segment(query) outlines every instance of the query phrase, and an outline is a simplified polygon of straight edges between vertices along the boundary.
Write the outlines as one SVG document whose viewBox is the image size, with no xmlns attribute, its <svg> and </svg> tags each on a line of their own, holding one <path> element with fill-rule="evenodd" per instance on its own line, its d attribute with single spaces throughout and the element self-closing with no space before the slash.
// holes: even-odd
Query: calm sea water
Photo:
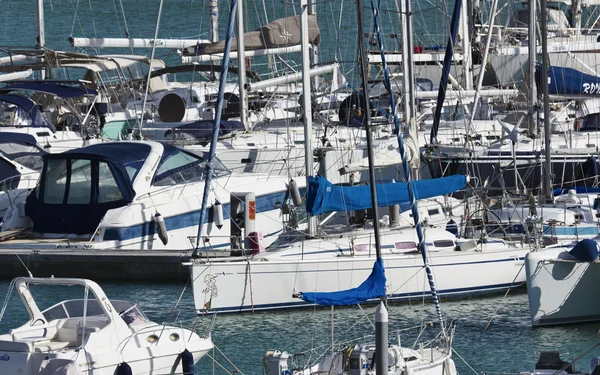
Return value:
<svg viewBox="0 0 600 375">
<path fill-rule="evenodd" d="M 530 328 L 526 294 L 511 294 L 502 304 L 502 297 L 443 302 L 445 318 L 455 321 L 457 326 L 454 344 L 457 367 L 462 374 L 477 372 L 504 372 L 511 373 L 533 369 L 541 350 L 559 350 L 564 359 L 571 359 L 585 352 L 598 343 L 599 324 L 537 329 Z M 328 345 L 332 336 L 332 315 L 328 309 L 289 312 L 218 316 L 212 332 L 215 345 L 243 374 L 260 374 L 263 355 L 268 350 L 280 349 L 294 353 Z M 71 35 L 81 37 L 121 37 L 125 35 L 125 25 L 118 0 L 46 0 L 45 4 L 47 45 L 54 49 L 73 51 L 66 37 Z M 343 61 L 346 72 L 353 69 L 356 52 L 356 7 L 354 1 L 335 0 L 317 2 L 322 41 L 320 51 L 321 61 Z M 131 284 L 101 283 L 110 298 L 135 300 L 153 320 L 159 322 L 172 320 L 171 311 L 185 285 L 176 284 Z M 158 37 L 208 38 L 208 2 L 204 0 L 166 0 Z M 35 0 L 4 0 L 0 17 L 0 46 L 35 46 Z M 444 40 L 449 18 L 438 10 L 452 6 L 444 1 L 414 1 L 416 44 L 432 45 Z M 159 0 L 123 0 L 127 26 L 131 37 L 154 37 Z M 244 2 L 247 9 L 246 22 L 248 31 L 274 19 L 296 14 L 297 8 L 293 1 L 267 0 L 249 0 Z M 338 340 L 367 336 L 375 332 L 362 311 L 356 308 L 335 310 L 333 337 Z M 435 320 L 435 313 L 430 303 L 408 305 L 392 305 L 390 313 L 390 332 Z M 382 1 L 382 19 L 387 44 L 391 49 L 398 40 L 389 35 L 400 32 L 395 6 L 391 0 Z M 0 326 L 0 333 L 24 323 L 26 316 L 21 301 L 13 296 Z M 215 358 L 220 365 L 214 365 L 207 356 L 197 367 L 197 373 L 208 374 L 213 373 L 222 374 L 233 371 L 232 365 L 216 350 Z M 179 318 L 192 322 L 195 318 L 191 293 L 188 288 L 179 303 Z M 170 50 L 158 50 L 156 55 L 170 64 L 177 64 L 180 59 Z M 220 29 L 222 37 L 226 28 L 228 3 L 221 1 Z M 584 356 L 575 368 L 586 371 L 591 355 L 600 355 L 599 349 Z M 403 345 L 411 345 L 417 333 L 410 331 L 400 335 Z M 210 320 L 202 317 L 197 324 L 198 333 L 203 333 Z M 8 288 L 8 281 L 1 281 L 0 296 L 4 296 Z M 370 11 L 366 8 L 366 29 L 371 31 Z M 87 50 L 91 53 L 128 53 L 122 50 L 99 51 Z M 290 55 L 291 64 L 299 64 L 299 56 Z M 487 330 L 486 326 L 499 306 L 498 312 Z M 137 54 L 150 54 L 150 50 L 135 50 Z M 320 350 L 315 350 L 310 358 L 314 358 Z"/>
<path fill-rule="evenodd" d="M 579 325 L 560 327 L 531 329 L 526 295 L 522 292 L 511 294 L 503 301 L 502 296 L 465 300 L 443 301 L 442 308 L 445 318 L 457 324 L 454 342 L 455 353 L 454 358 L 460 374 L 487 373 L 514 373 L 533 369 L 541 351 L 554 350 L 559 351 L 563 359 L 570 360 L 586 352 L 599 342 L 598 331 L 600 324 Z M 196 374 L 211 374 L 222 374 L 231 373 L 235 367 L 245 374 L 262 374 L 262 356 L 269 350 L 286 350 L 291 353 L 307 352 L 307 358 L 316 359 L 332 341 L 332 312 L 328 309 L 308 309 L 299 311 L 217 316 L 212 334 L 215 345 L 214 364 L 208 356 L 201 360 L 196 368 Z M 191 291 L 178 284 L 142 284 L 100 283 L 110 299 L 135 300 L 154 322 L 169 322 L 173 320 L 171 312 L 183 291 L 176 315 L 192 326 L 195 320 Z M 390 341 L 397 342 L 398 333 L 404 347 L 414 343 L 418 331 L 402 329 L 419 326 L 425 322 L 436 322 L 435 313 L 432 303 L 415 301 L 414 304 L 390 305 Z M 375 333 L 367 318 L 373 320 L 373 307 L 369 306 L 363 310 L 356 308 L 335 309 L 333 336 L 336 342 L 352 339 L 367 338 Z M 6 314 L 0 324 L 0 332 L 4 332 L 25 322 L 27 315 L 20 301 L 13 292 Z M 591 356 L 600 356 L 600 349 L 596 349 L 583 357 L 575 366 L 576 370 L 587 371 Z M 39 298 L 44 307 L 66 296 L 43 293 Z M 211 319 L 200 317 L 195 323 L 199 334 L 204 334 Z M 8 287 L 8 280 L 0 283 L 0 296 L 3 301 Z M 425 337 L 430 337 L 438 331 L 436 324 L 426 332 Z M 486 326 L 493 316 L 492 322 L 486 331 Z"/>
</svg>

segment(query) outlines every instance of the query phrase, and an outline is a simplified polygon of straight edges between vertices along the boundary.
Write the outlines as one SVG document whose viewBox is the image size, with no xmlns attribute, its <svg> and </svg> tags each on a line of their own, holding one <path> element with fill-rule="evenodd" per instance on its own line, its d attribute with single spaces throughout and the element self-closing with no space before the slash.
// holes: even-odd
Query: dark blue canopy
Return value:
<svg viewBox="0 0 600 375">
<path fill-rule="evenodd" d="M 46 93 L 55 95 L 65 99 L 87 95 L 97 95 L 98 93 L 96 90 L 80 87 L 67 86 L 54 83 L 34 82 L 25 82 L 21 83 L 16 83 L 0 88 L 0 91 L 30 91 Z"/>
<path fill-rule="evenodd" d="M 569 190 L 575 190 L 576 194 L 595 193 L 600 193 L 600 188 L 595 187 L 575 186 L 577 187 L 565 188 L 558 188 L 553 190 L 553 194 L 554 196 L 558 196 L 565 193 L 568 193 Z"/>
<path fill-rule="evenodd" d="M 0 143 L 14 143 L 12 142 L 26 144 L 32 146 L 37 146 L 37 141 L 34 136 L 30 134 L 10 132 L 0 132 Z"/>
<path fill-rule="evenodd" d="M 25 209 L 27 215 L 31 217 L 34 224 L 34 231 L 45 233 L 61 233 L 90 234 L 94 232 L 108 210 L 124 206 L 132 202 L 136 194 L 131 182 L 148 155 L 151 149 L 148 144 L 118 143 L 101 143 L 79 149 L 73 150 L 58 154 L 47 154 L 43 156 L 44 164 L 38 187 L 27 197 Z M 80 172 L 72 167 L 75 160 L 89 160 L 89 175 L 90 181 L 88 185 L 84 185 L 84 189 L 89 189 L 86 193 L 86 202 L 73 203 L 71 199 L 70 190 L 75 188 L 82 189 L 81 179 L 71 177 L 76 174 L 80 176 Z M 105 185 L 100 179 L 107 179 L 101 175 L 101 165 L 107 165 L 116 186 L 111 184 Z M 61 178 L 66 177 L 63 190 L 57 189 L 57 178 Z M 46 197 L 46 191 L 51 191 L 54 195 L 49 202 Z M 64 159 L 65 163 L 51 162 Z M 106 199 L 110 194 L 115 199 Z M 57 169 L 56 165 L 62 165 L 61 169 Z M 57 200 L 56 192 L 60 192 Z M 117 190 L 110 192 L 106 192 L 113 189 Z"/>
<path fill-rule="evenodd" d="M 28 98 L 22 96 L 6 94 L 7 95 L 0 95 L 0 101 L 6 102 L 14 105 L 20 108 L 27 113 L 31 121 L 31 125 L 27 126 L 38 127 L 46 127 L 50 129 L 55 133 L 55 128 L 52 124 L 48 122 L 42 114 L 38 106 L 33 101 Z"/>
<path fill-rule="evenodd" d="M 342 186 L 334 185 L 321 176 L 315 178 L 310 176 L 306 207 L 307 213 L 314 216 L 325 212 L 338 211 L 348 211 L 372 208 L 370 188 L 366 185 L 354 186 Z M 463 188 L 466 184 L 466 175 L 454 175 L 447 177 L 425 180 L 412 181 L 416 200 L 452 193 Z M 382 207 L 398 204 L 409 203 L 408 188 L 406 182 L 380 184 L 376 185 L 378 205 Z"/>
<path fill-rule="evenodd" d="M 199 121 L 178 126 L 172 129 L 166 130 L 165 137 L 171 136 L 173 140 L 180 140 L 193 139 L 194 141 L 201 142 L 203 141 L 207 143 L 210 141 L 212 134 L 214 125 L 214 121 L 211 120 L 207 121 L 201 120 L 203 121 Z M 236 121 L 221 120 L 221 124 L 219 128 L 219 132 L 218 136 L 222 137 L 236 131 L 241 131 L 245 130 L 243 123 Z"/>
<path fill-rule="evenodd" d="M 386 280 L 383 263 L 381 257 L 375 262 L 371 273 L 367 279 L 359 286 L 355 288 L 347 290 L 334 292 L 313 292 L 299 293 L 299 297 L 305 301 L 316 304 L 328 306 L 340 306 L 357 304 L 368 300 L 385 296 L 385 288 Z"/>
</svg>

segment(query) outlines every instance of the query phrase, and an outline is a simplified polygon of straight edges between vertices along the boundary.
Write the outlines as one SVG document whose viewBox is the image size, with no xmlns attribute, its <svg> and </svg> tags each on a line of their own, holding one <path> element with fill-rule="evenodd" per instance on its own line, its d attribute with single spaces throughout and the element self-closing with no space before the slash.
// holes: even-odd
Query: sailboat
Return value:
<svg viewBox="0 0 600 375">
<path fill-rule="evenodd" d="M 421 352 L 396 345 L 388 345 L 388 311 L 385 303 L 386 293 L 386 278 L 381 253 L 381 246 L 379 242 L 379 224 L 374 222 L 373 231 L 375 236 L 376 258 L 371 274 L 359 287 L 335 292 L 299 292 L 298 297 L 304 300 L 329 306 L 358 304 L 373 298 L 381 300 L 375 314 L 376 322 L 375 344 L 361 344 L 348 346 L 340 351 L 335 351 L 318 363 L 299 369 L 288 370 L 286 353 L 277 352 L 266 356 L 265 360 L 267 373 L 289 373 L 293 375 L 321 373 L 336 374 L 407 374 L 414 373 L 431 375 L 442 374 L 456 375 L 456 368 L 451 357 L 452 331 L 449 336 L 445 330 L 438 299 L 430 268 L 428 264 L 414 193 L 410 180 L 411 176 L 401 134 L 399 134 L 399 147 L 402 153 L 404 171 L 408 181 L 407 186 L 413 210 L 417 233 L 425 267 L 441 325 L 441 334 L 434 340 L 435 344 L 425 349 L 421 346 Z M 362 1 L 356 0 L 359 36 L 359 48 L 361 60 L 361 71 L 363 79 L 363 93 L 367 96 L 368 88 L 366 81 L 366 64 L 364 42 L 362 35 Z M 370 170 L 370 187 L 372 207 L 377 218 L 378 202 L 373 170 Z M 363 121 L 367 134 L 367 143 L 371 143 L 370 120 L 369 111 L 366 111 Z M 376 4 L 372 2 L 377 34 L 379 30 Z M 386 80 L 389 83 L 389 76 L 383 55 Z M 379 38 L 380 46 L 383 54 L 383 47 Z M 368 156 L 372 162 L 372 153 Z"/>
<path fill-rule="evenodd" d="M 430 296 L 428 283 L 429 275 L 424 271 L 421 246 L 426 242 L 432 251 L 428 262 L 438 266 L 435 271 L 440 295 L 453 296 L 464 296 L 498 292 L 520 285 L 524 280 L 524 274 L 520 270 L 527 248 L 508 244 L 501 240 L 479 243 L 473 240 L 459 240 L 448 231 L 427 227 L 420 239 L 413 227 L 392 225 L 375 233 L 371 226 L 379 223 L 376 215 L 373 224 L 355 225 L 351 231 L 334 226 L 327 228 L 321 221 L 321 229 L 324 233 L 310 232 L 310 236 L 294 233 L 301 240 L 287 242 L 266 252 L 256 252 L 250 257 L 214 259 L 198 258 L 189 263 L 193 286 L 195 306 L 199 314 L 219 312 L 236 312 L 309 307 L 315 303 L 292 298 L 293 291 L 304 290 L 318 292 L 329 291 L 334 285 L 342 289 L 357 287 L 370 273 L 373 267 L 373 257 L 378 246 L 388 275 L 388 300 L 403 300 Z M 309 206 L 309 217 L 324 213 L 346 209 L 350 198 L 360 198 L 352 208 L 361 212 L 373 207 L 368 191 L 371 187 L 346 187 L 338 190 L 321 178 L 309 181 L 309 193 L 322 194 L 307 198 L 312 202 L 332 203 L 326 196 L 337 198 L 338 207 Z M 411 197 L 405 184 L 398 184 L 393 194 L 390 186 L 373 186 L 383 205 L 412 204 L 415 218 L 416 202 L 412 199 L 425 198 L 423 186 L 439 186 L 431 190 L 431 196 L 442 195 L 464 187 L 467 180 L 466 176 L 456 176 L 446 180 L 427 180 L 414 187 L 419 191 Z M 401 197 L 394 202 L 389 196 Z M 308 113 L 304 119 L 312 118 Z M 308 165 L 312 158 L 307 158 Z"/>
</svg>

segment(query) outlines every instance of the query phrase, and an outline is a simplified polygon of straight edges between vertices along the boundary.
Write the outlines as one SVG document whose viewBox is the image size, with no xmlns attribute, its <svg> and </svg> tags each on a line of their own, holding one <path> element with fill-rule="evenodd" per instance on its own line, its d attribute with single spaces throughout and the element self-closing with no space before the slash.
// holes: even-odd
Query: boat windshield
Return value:
<svg viewBox="0 0 600 375">
<path fill-rule="evenodd" d="M 86 299 L 74 299 L 63 301 L 41 312 L 48 322 L 58 319 L 75 318 L 84 316 L 84 310 L 86 317 L 94 317 L 105 316 L 104 310 L 96 299 L 88 299 L 86 304 Z M 133 302 L 120 300 L 111 301 L 113 306 L 119 314 L 128 325 L 133 325 L 146 323 L 150 321 L 143 312 Z"/>
<path fill-rule="evenodd" d="M 600 129 L 600 113 L 593 113 L 595 114 L 590 114 L 584 117 L 578 130 L 582 132 L 587 131 L 596 131 Z"/>
<path fill-rule="evenodd" d="M 24 126 L 28 126 L 33 124 L 27 112 L 21 108 L 13 104 L 1 101 L 0 102 L 0 126 L 7 127 Z"/>
<path fill-rule="evenodd" d="M 0 142 L 0 153 L 9 159 L 35 171 L 41 171 L 43 166 L 43 161 L 42 157 L 46 152 L 37 146 L 15 142 Z"/>
<path fill-rule="evenodd" d="M 156 172 L 152 185 L 157 186 L 164 186 L 189 183 L 203 180 L 207 167 L 207 161 L 202 157 L 175 147 L 165 145 L 165 150 Z M 229 171 L 216 157 L 213 164 L 213 176 L 218 177 L 230 174 Z"/>
</svg>

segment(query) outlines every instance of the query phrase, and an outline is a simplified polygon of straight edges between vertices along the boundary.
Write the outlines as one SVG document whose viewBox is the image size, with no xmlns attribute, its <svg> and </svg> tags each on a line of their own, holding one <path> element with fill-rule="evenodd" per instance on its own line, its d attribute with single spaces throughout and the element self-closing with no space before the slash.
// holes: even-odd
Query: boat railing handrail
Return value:
<svg viewBox="0 0 600 375">
<path fill-rule="evenodd" d="M 13 180 L 18 179 L 18 181 L 25 180 L 34 180 L 36 181 L 36 183 L 39 178 L 40 174 L 37 172 L 30 172 L 28 173 L 16 175 L 0 180 L 0 186 L 2 190 L 11 191 L 9 190 L 14 190 L 18 189 L 18 183 L 17 186 L 11 187 Z"/>
</svg>

